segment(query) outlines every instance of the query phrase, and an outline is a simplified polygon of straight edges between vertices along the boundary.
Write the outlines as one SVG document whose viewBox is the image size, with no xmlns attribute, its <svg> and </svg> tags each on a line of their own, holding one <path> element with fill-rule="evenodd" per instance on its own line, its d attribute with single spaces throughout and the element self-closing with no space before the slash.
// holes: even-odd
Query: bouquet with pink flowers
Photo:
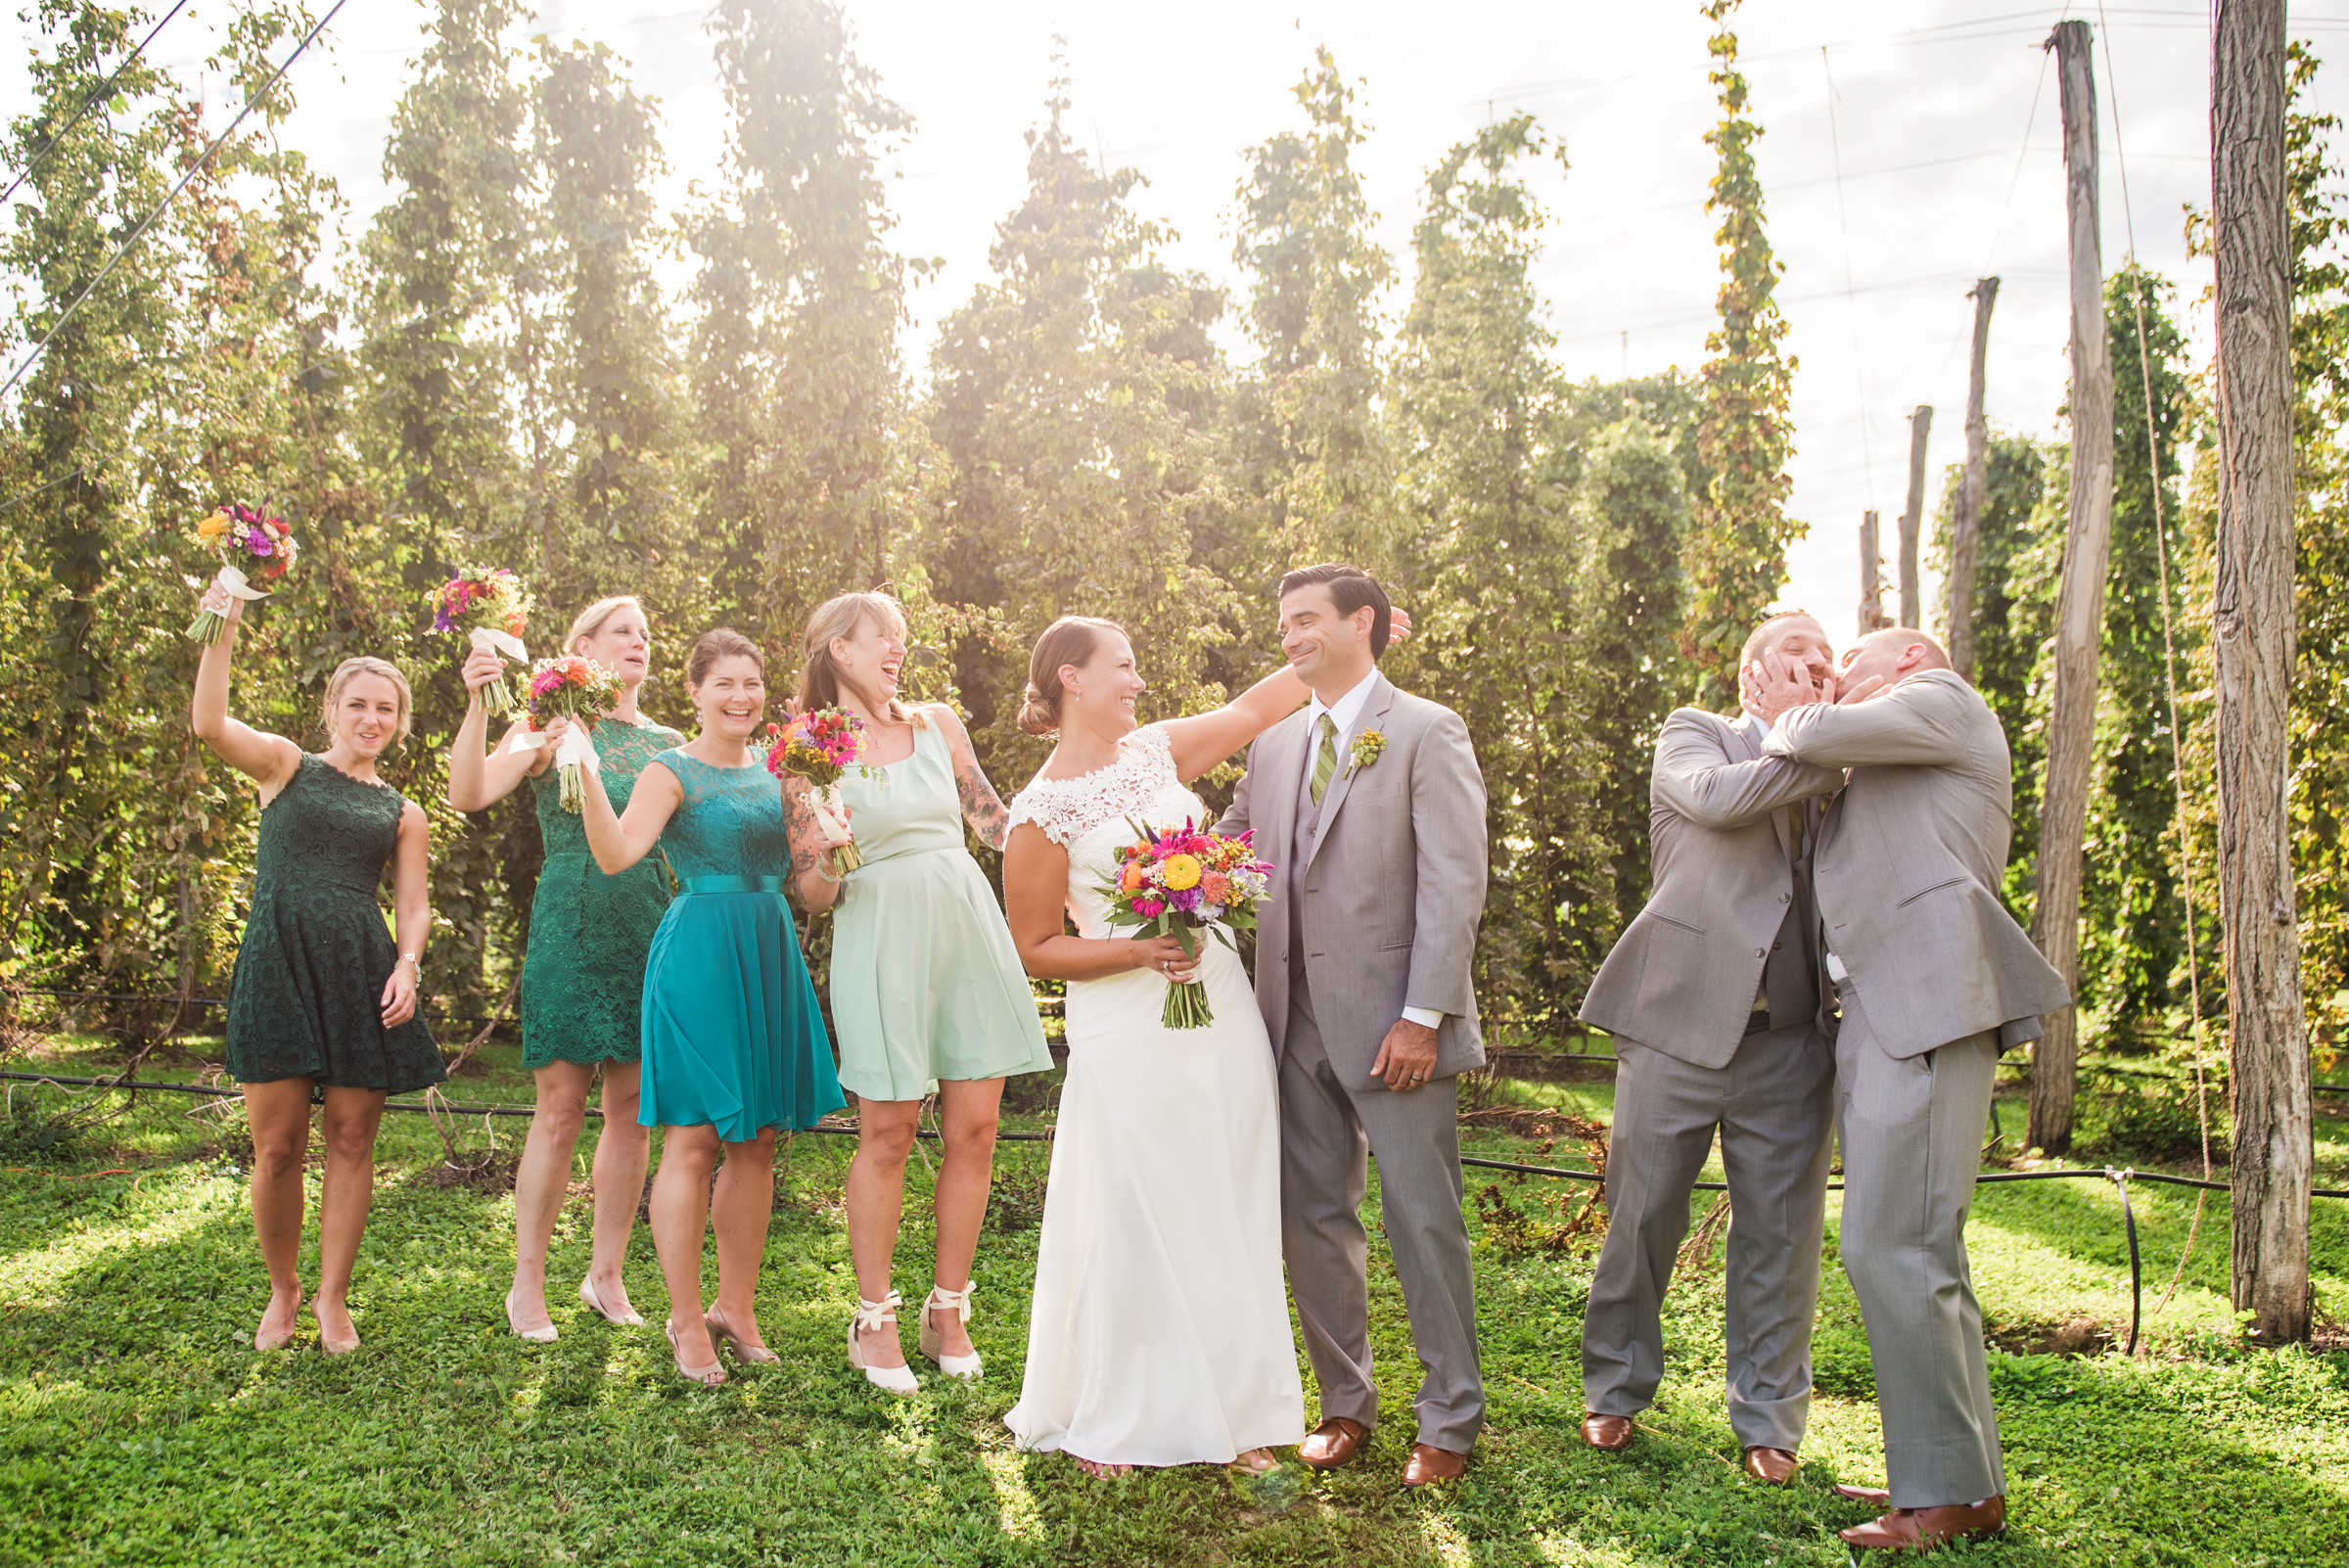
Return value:
<svg viewBox="0 0 2349 1568">
<path fill-rule="evenodd" d="M 787 728 L 769 724 L 768 769 L 780 780 L 786 773 L 801 776 L 810 783 L 808 802 L 841 875 L 845 876 L 862 863 L 838 784 L 852 766 L 871 774 L 861 763 L 864 743 L 863 720 L 853 713 L 838 708 L 822 708 L 795 717 Z"/>
<path fill-rule="evenodd" d="M 254 580 L 274 581 L 290 569 L 298 550 L 291 528 L 279 519 L 256 508 L 231 503 L 197 521 L 190 530 L 195 544 L 215 554 L 222 563 L 206 595 L 208 600 L 214 590 L 250 602 L 268 596 L 250 585 Z M 210 608 L 201 608 L 186 629 L 186 636 L 207 645 L 217 643 L 226 621 L 222 614 Z"/>
<path fill-rule="evenodd" d="M 1272 864 L 1256 858 L 1250 831 L 1233 838 L 1203 832 L 1188 818 L 1179 830 L 1155 831 L 1129 820 L 1137 840 L 1118 852 L 1118 874 L 1105 887 L 1113 928 L 1137 927 L 1135 941 L 1174 934 L 1186 955 L 1196 959 L 1199 949 L 1193 932 L 1205 931 L 1236 949 L 1228 932 L 1256 926 L 1256 905 L 1269 895 Z M 1169 1029 L 1199 1028 L 1213 1022 L 1204 986 L 1194 981 L 1169 987 L 1161 1021 Z"/>
<path fill-rule="evenodd" d="M 515 737 L 517 749 L 535 749 L 544 745 L 544 731 L 557 716 L 572 720 L 557 749 L 559 803 L 565 810 L 576 812 L 582 808 L 584 771 L 601 769 L 589 733 L 589 721 L 615 711 L 624 690 L 618 674 L 594 661 L 576 654 L 538 661 L 527 685 L 524 702 L 528 731 Z"/>
<path fill-rule="evenodd" d="M 465 631 L 474 649 L 493 651 L 518 661 L 529 659 L 526 646 L 520 639 L 533 605 L 529 591 L 518 575 L 506 568 L 484 569 L 468 566 L 433 590 L 435 617 L 431 629 L 436 632 Z M 514 697 L 502 676 L 483 687 L 484 711 L 494 716 L 513 710 Z"/>
</svg>

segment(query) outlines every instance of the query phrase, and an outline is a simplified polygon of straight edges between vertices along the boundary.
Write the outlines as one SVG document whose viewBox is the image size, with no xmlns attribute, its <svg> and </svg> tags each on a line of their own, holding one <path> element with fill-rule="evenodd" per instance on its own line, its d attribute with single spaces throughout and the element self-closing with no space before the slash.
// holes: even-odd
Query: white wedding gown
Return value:
<svg viewBox="0 0 2349 1568">
<path fill-rule="evenodd" d="M 1248 976 L 1236 953 L 1208 936 L 1199 969 L 1215 1019 L 1204 1029 L 1169 1031 L 1160 1022 L 1167 982 L 1148 969 L 1067 986 L 1068 1062 L 1050 1166 L 1021 1399 L 1004 1419 L 1024 1450 L 1064 1451 L 1095 1461 L 1152 1466 L 1230 1461 L 1246 1450 L 1303 1442 L 1303 1396 L 1281 1268 L 1276 1068 Z M 1204 817 L 1204 804 L 1176 778 L 1165 730 L 1152 726 L 1129 735 L 1116 763 L 1075 780 L 1034 782 L 1014 800 L 1012 822 L 1035 821 L 1069 853 L 1068 906 L 1082 937 L 1110 938 L 1104 893 L 1120 846 L 1133 842 L 1128 820 L 1159 828 Z"/>
</svg>

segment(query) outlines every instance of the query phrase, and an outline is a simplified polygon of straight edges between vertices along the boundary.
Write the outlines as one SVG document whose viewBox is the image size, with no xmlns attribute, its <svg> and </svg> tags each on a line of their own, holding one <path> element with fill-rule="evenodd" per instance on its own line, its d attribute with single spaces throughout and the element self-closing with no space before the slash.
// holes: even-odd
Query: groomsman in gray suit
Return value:
<svg viewBox="0 0 2349 1568">
<path fill-rule="evenodd" d="M 2067 989 L 1997 899 L 2010 840 L 2011 760 L 2000 722 L 1930 637 L 1898 627 L 1867 635 L 1844 657 L 1834 703 L 1790 707 L 1763 746 L 1767 757 L 1851 772 L 1822 824 L 1814 872 L 1826 956 L 1842 1014 L 1836 1053 L 1836 1108 L 1846 1179 L 1839 1238 L 1842 1262 L 1865 1314 L 1883 1430 L 1888 1490 L 1837 1488 L 1889 1510 L 1841 1536 L 1854 1546 L 1920 1550 L 2004 1530 L 2005 1481 L 1980 1321 L 1963 1237 L 2001 1051 L 2039 1036 L 2039 1017 L 2070 1004 Z M 1750 688 L 1766 703 L 1786 690 L 1782 670 L 1754 669 Z"/>
<path fill-rule="evenodd" d="M 1282 649 L 1314 695 L 1310 705 L 1258 737 L 1221 834 L 1254 828 L 1259 854 L 1276 863 L 1274 896 L 1260 909 L 1255 987 L 1279 1066 L 1284 1260 L 1320 1394 L 1322 1420 L 1299 1451 L 1306 1464 L 1330 1470 L 1351 1462 L 1378 1420 L 1367 1321 L 1366 1155 L 1377 1157 L 1383 1221 L 1424 1376 L 1416 1399 L 1417 1438 L 1402 1479 L 1407 1487 L 1458 1477 L 1482 1424 L 1484 1407 L 1456 1131 L 1456 1075 L 1485 1061 L 1471 971 L 1487 882 L 1486 804 L 1480 770 L 1463 720 L 1450 709 L 1398 690 L 1375 666 L 1388 641 L 1392 613 L 1380 585 L 1358 568 L 1329 564 L 1289 573 L 1279 585 Z"/>
<path fill-rule="evenodd" d="M 1824 1031 L 1809 860 L 1822 798 L 1844 782 L 1840 771 L 1763 755 L 1774 721 L 1799 701 L 1818 701 L 1833 683 L 1832 648 L 1817 620 L 1797 613 L 1769 619 L 1747 638 L 1740 665 L 1766 664 L 1780 678 L 1733 718 L 1686 708 L 1672 713 L 1659 734 L 1651 776 L 1652 896 L 1600 967 L 1579 1016 L 1613 1035 L 1619 1063 L 1606 1172 L 1609 1222 L 1582 1330 L 1587 1442 L 1610 1453 L 1630 1446 L 1634 1417 L 1650 1405 L 1663 1374 L 1660 1306 L 1689 1223 L 1692 1188 L 1719 1133 L 1730 1201 L 1726 1298 L 1727 1414 L 1751 1476 L 1781 1486 L 1793 1477 L 1812 1392 L 1811 1347 L 1829 1164 L 1833 1048 Z"/>
</svg>

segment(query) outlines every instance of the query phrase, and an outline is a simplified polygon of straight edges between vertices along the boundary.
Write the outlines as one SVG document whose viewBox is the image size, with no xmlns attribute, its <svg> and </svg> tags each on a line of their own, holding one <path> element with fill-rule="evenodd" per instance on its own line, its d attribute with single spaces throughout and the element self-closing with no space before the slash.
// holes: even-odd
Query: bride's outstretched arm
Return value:
<svg viewBox="0 0 2349 1568">
<path fill-rule="evenodd" d="M 1245 748 L 1264 731 L 1293 712 L 1311 697 L 1311 689 L 1286 664 L 1221 707 L 1206 712 L 1164 721 L 1176 772 L 1185 783 L 1207 772 Z"/>
<path fill-rule="evenodd" d="M 1092 981 L 1138 969 L 1154 969 L 1178 984 L 1192 978 L 1193 964 L 1174 938 L 1166 935 L 1147 942 L 1116 938 L 1095 941 L 1067 934 L 1064 918 L 1069 871 L 1067 852 L 1034 822 L 1024 822 L 1010 829 L 1005 852 L 1003 878 L 1008 925 L 1027 973 L 1036 978 Z"/>
</svg>

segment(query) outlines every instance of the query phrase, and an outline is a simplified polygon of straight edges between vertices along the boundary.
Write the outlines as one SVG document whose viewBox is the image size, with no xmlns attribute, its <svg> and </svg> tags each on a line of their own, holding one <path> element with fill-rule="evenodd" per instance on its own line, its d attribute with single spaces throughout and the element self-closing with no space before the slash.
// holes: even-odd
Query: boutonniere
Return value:
<svg viewBox="0 0 2349 1568">
<path fill-rule="evenodd" d="M 1357 770 L 1364 769 L 1374 764 L 1382 753 L 1386 743 L 1382 732 L 1375 730 L 1367 730 L 1357 736 L 1352 743 L 1351 754 L 1353 767 Z"/>
</svg>

